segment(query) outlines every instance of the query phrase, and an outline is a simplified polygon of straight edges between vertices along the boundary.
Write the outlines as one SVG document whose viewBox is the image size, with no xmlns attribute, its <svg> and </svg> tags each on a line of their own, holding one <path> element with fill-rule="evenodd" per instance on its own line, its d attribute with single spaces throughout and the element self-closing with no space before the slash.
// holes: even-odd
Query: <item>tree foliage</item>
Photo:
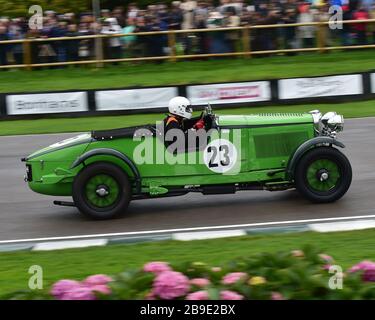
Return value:
<svg viewBox="0 0 375 320">
<path fill-rule="evenodd" d="M 52 10 L 59 13 L 64 13 L 71 12 L 78 13 L 88 11 L 90 11 L 92 7 L 92 0 L 0 0 L 0 16 L 17 17 L 27 17 L 31 15 L 28 12 L 31 5 L 40 5 L 44 11 Z M 158 3 L 152 0 L 100 0 L 100 5 L 102 9 L 112 9 L 117 6 L 127 7 L 129 3 L 136 3 L 140 7 L 144 7 L 150 4 Z M 167 4 L 173 2 L 171 0 L 159 1 Z"/>
<path fill-rule="evenodd" d="M 40 5 L 44 11 L 52 10 L 56 12 L 61 13 L 73 12 L 77 13 L 86 11 L 91 10 L 91 0 L 0 0 L 0 16 L 17 17 L 28 17 L 32 15 L 29 12 L 29 8 L 33 5 Z"/>
</svg>

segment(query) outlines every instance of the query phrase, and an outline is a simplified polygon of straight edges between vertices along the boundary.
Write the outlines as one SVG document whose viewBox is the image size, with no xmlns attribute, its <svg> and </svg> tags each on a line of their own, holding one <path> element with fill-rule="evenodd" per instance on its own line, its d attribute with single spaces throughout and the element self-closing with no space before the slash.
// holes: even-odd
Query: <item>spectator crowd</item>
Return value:
<svg viewBox="0 0 375 320">
<path fill-rule="evenodd" d="M 330 18 L 329 7 L 333 5 L 341 7 L 344 20 L 352 20 L 375 19 L 375 0 L 251 0 L 221 0 L 217 2 L 212 0 L 184 0 L 172 2 L 168 5 L 164 3 L 152 4 L 143 9 L 133 2 L 126 7 L 117 7 L 112 10 L 102 9 L 99 17 L 95 18 L 91 12 L 61 14 L 53 11 L 44 11 L 43 24 L 40 29 L 30 29 L 26 17 L 12 18 L 0 17 L 0 40 L 70 37 L 73 40 L 37 42 L 31 42 L 31 62 L 36 63 L 61 62 L 93 59 L 95 55 L 95 39 L 76 39 L 72 37 L 99 34 L 124 34 L 123 37 L 104 38 L 103 43 L 104 58 L 113 59 L 128 57 L 161 56 L 170 54 L 167 35 L 135 35 L 139 32 L 178 30 L 228 28 L 228 31 L 222 31 L 176 34 L 176 54 L 226 53 L 240 50 L 243 43 L 240 32 L 229 28 L 243 26 L 313 22 L 318 21 L 326 21 Z M 268 29 L 254 29 L 249 37 L 249 44 L 253 50 L 271 50 L 289 48 L 312 47 L 316 45 L 316 26 L 299 26 L 295 27 Z M 328 30 L 325 37 L 326 44 L 346 45 L 375 43 L 375 24 L 369 23 L 344 24 L 342 29 Z M 0 65 L 15 64 L 23 64 L 23 43 L 13 44 L 0 44 Z"/>
</svg>

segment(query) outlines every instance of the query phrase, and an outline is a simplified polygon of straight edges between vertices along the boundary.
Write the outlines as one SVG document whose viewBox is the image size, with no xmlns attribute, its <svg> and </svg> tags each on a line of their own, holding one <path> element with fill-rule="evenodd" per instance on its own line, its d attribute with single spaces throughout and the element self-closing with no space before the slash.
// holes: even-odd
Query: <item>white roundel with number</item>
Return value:
<svg viewBox="0 0 375 320">
<path fill-rule="evenodd" d="M 238 154 L 235 146 L 229 141 L 225 139 L 217 139 L 208 144 L 204 151 L 203 157 L 205 165 L 212 171 L 218 173 L 223 173 L 227 172 L 233 168 L 237 161 Z"/>
</svg>

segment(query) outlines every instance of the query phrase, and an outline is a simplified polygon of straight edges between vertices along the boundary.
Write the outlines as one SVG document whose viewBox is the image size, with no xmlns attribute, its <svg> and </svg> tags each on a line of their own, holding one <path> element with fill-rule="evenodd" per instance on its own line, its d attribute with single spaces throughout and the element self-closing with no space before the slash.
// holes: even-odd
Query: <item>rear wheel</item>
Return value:
<svg viewBox="0 0 375 320">
<path fill-rule="evenodd" d="M 297 165 L 295 172 L 295 181 L 297 190 L 306 198 L 313 202 L 324 203 L 333 202 L 341 198 L 346 193 L 350 186 L 352 179 L 352 168 L 346 156 L 336 149 L 331 147 L 319 147 L 307 152 L 301 159 Z"/>
<path fill-rule="evenodd" d="M 75 204 L 81 213 L 91 218 L 104 220 L 105 219 L 110 219 L 125 213 L 131 198 L 131 189 L 128 177 L 126 173 L 122 169 L 115 165 L 103 162 L 90 165 L 81 171 L 73 183 L 73 199 Z"/>
</svg>

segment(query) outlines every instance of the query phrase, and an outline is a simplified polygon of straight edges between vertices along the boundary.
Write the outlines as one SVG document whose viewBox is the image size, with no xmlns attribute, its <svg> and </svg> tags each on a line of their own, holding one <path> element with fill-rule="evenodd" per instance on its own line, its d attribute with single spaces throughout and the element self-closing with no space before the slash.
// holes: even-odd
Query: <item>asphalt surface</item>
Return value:
<svg viewBox="0 0 375 320">
<path fill-rule="evenodd" d="M 205 196 L 198 194 L 190 194 L 180 197 L 132 201 L 126 215 L 119 219 L 107 221 L 91 221 L 81 216 L 75 207 L 56 207 L 52 203 L 56 198 L 33 193 L 22 180 L 26 169 L 20 159 L 38 149 L 77 134 L 64 134 L 29 136 L 0 137 L 0 240 L 9 240 L 45 237 L 70 236 L 107 233 L 210 226 L 307 219 L 370 215 L 375 213 L 375 167 L 375 118 L 346 120 L 344 132 L 339 134 L 339 138 L 347 147 L 344 151 L 353 166 L 353 183 L 346 196 L 336 203 L 330 204 L 312 204 L 300 197 L 296 191 L 292 190 L 279 192 L 257 191 L 240 192 L 234 195 L 217 195 Z"/>
</svg>

